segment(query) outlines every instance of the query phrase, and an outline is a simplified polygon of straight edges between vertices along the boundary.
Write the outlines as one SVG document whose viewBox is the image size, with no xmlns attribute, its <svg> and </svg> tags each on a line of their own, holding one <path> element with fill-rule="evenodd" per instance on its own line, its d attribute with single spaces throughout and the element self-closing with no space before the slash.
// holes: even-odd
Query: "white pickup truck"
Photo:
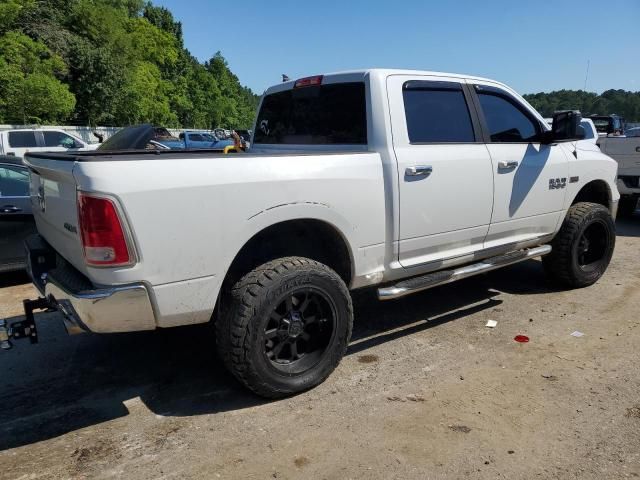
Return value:
<svg viewBox="0 0 640 480">
<path fill-rule="evenodd" d="M 75 136 L 67 133 L 62 130 L 53 128 L 25 128 L 23 129 L 16 129 L 0 130 L 0 155 L 23 157 L 27 152 L 54 152 L 77 151 L 86 151 L 95 150 L 99 147 L 99 143 L 88 143 Z"/>
<path fill-rule="evenodd" d="M 601 150 L 607 155 L 611 157 L 618 162 L 618 189 L 621 195 L 619 206 L 619 216 L 630 217 L 637 208 L 640 197 L 640 137 L 636 136 L 616 135 L 604 134 L 598 138 L 597 143 Z"/>
<path fill-rule="evenodd" d="M 338 364 L 349 343 L 353 318 L 350 290 L 376 286 L 380 300 L 389 300 L 542 255 L 549 278 L 570 288 L 594 284 L 608 267 L 615 244 L 614 219 L 619 198 L 616 186 L 616 163 L 597 149 L 577 149 L 580 115 L 575 112 L 558 112 L 551 130 L 540 115 L 510 87 L 487 79 L 440 73 L 376 69 L 310 77 L 273 86 L 264 93 L 255 125 L 251 153 L 228 156 L 199 151 L 95 152 L 72 154 L 28 154 L 25 161 L 31 170 L 31 197 L 39 236 L 27 240 L 32 278 L 45 297 L 31 307 L 55 307 L 63 312 L 68 329 L 123 333 L 214 321 L 218 351 L 231 372 L 251 390 L 266 397 L 281 397 L 313 387 L 324 380 Z M 21 333 L 33 332 L 34 322 L 20 325 Z"/>
</svg>

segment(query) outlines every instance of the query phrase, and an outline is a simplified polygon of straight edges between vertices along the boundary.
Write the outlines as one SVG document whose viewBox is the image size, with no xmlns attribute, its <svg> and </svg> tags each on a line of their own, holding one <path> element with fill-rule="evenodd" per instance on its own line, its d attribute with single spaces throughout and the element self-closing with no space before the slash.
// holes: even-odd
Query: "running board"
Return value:
<svg viewBox="0 0 640 480">
<path fill-rule="evenodd" d="M 544 245 L 538 247 L 512 252 L 502 255 L 488 258 L 480 262 L 464 266 L 456 269 L 439 271 L 402 281 L 392 286 L 377 289 L 379 300 L 389 300 L 398 298 L 434 287 L 493 270 L 533 258 L 542 256 L 551 252 L 551 245 Z"/>
</svg>

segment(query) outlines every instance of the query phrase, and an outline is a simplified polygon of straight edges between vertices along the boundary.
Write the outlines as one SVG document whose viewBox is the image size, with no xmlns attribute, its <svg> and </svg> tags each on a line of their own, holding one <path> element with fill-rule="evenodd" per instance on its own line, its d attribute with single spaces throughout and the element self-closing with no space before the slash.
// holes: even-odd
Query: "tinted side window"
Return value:
<svg viewBox="0 0 640 480">
<path fill-rule="evenodd" d="M 22 132 L 9 132 L 8 136 L 9 142 L 10 147 L 17 148 L 30 148 L 38 146 L 37 145 L 34 131 L 26 131 Z"/>
<path fill-rule="evenodd" d="M 528 142 L 536 140 L 538 132 L 536 125 L 528 116 L 512 103 L 504 97 L 492 94 L 478 93 L 479 100 L 484 114 L 489 131 L 490 137 L 492 142 Z"/>
<path fill-rule="evenodd" d="M 257 120 L 257 129 L 254 136 L 255 144 L 290 144 L 323 145 L 327 144 L 358 145 L 367 143 L 366 107 L 364 82 L 356 82 L 304 87 L 271 94 L 264 98 Z"/>
<path fill-rule="evenodd" d="M 43 133 L 45 145 L 47 147 L 53 147 L 76 148 L 76 141 L 70 136 L 62 132 L 50 131 L 44 131 Z"/>
<path fill-rule="evenodd" d="M 412 89 L 404 89 L 403 93 L 406 119 L 410 143 L 421 143 L 474 142 L 475 138 L 471 119 L 465 98 L 462 90 Z"/>
<path fill-rule="evenodd" d="M 0 166 L 0 197 L 24 197 L 29 196 L 29 176 L 26 168 L 18 167 Z"/>
</svg>

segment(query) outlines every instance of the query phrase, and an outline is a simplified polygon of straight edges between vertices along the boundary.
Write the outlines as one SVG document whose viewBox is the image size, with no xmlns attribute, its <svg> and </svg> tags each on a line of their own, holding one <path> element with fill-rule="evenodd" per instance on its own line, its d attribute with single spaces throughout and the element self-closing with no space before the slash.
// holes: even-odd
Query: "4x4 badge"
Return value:
<svg viewBox="0 0 640 480">
<path fill-rule="evenodd" d="M 566 177 L 564 178 L 549 179 L 549 188 L 550 190 L 555 189 L 561 189 L 566 187 L 567 181 Z"/>
</svg>

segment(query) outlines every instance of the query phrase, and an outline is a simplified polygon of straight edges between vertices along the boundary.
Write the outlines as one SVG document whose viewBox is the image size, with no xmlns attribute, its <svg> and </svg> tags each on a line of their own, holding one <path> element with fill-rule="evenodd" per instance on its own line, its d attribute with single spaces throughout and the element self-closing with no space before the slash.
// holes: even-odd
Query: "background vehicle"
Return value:
<svg viewBox="0 0 640 480">
<path fill-rule="evenodd" d="M 618 162 L 618 189 L 621 195 L 618 213 L 620 217 L 627 217 L 633 215 L 637 207 L 640 196 L 640 136 L 635 136 L 633 129 L 627 131 L 623 118 L 615 115 L 589 117 L 595 122 L 600 134 L 597 143 L 601 150 Z"/>
<path fill-rule="evenodd" d="M 625 130 L 625 136 L 630 137 L 640 137 L 640 127 L 634 127 Z"/>
<path fill-rule="evenodd" d="M 313 387 L 324 380 L 338 364 L 348 346 L 354 313 L 349 290 L 376 286 L 380 300 L 389 300 L 542 255 L 549 278 L 566 287 L 585 287 L 597 281 L 609 265 L 615 242 L 613 219 L 619 197 L 615 183 L 616 163 L 597 149 L 576 149 L 580 117 L 576 112 L 556 112 L 552 130 L 529 104 L 507 86 L 487 79 L 442 73 L 373 69 L 310 77 L 273 86 L 263 96 L 254 129 L 252 152 L 231 158 L 202 151 L 93 152 L 74 154 L 29 154 L 26 161 L 31 170 L 31 195 L 39 195 L 46 208 L 34 212 L 39 235 L 28 240 L 32 277 L 50 305 L 63 305 L 67 323 L 96 332 L 136 331 L 215 321 L 217 348 L 230 371 L 245 385 L 263 396 L 280 397 Z"/>
<path fill-rule="evenodd" d="M 99 144 L 89 144 L 80 139 L 61 130 L 55 129 L 37 128 L 39 129 L 28 129 L 6 130 L 0 131 L 0 155 L 11 155 L 22 157 L 26 152 L 51 151 L 49 152 L 79 151 L 94 150 L 98 148 Z"/>
<path fill-rule="evenodd" d="M 225 139 L 226 140 L 221 140 L 211 133 L 203 131 L 187 131 L 180 133 L 179 138 L 184 143 L 184 148 L 191 149 L 223 149 L 228 146 L 233 146 L 234 144 L 233 140 Z"/>
<path fill-rule="evenodd" d="M 610 156 L 618 162 L 617 186 L 621 196 L 619 208 L 619 215 L 623 217 L 632 215 L 636 209 L 640 195 L 640 137 L 614 136 L 601 136 L 598 140 L 598 145 L 603 152 Z"/>
<path fill-rule="evenodd" d="M 590 115 L 589 117 L 595 124 L 597 129 L 600 134 L 609 135 L 623 135 L 625 128 L 625 123 L 624 118 L 617 116 L 619 115 Z"/>
<path fill-rule="evenodd" d="M 0 156 L 0 272 L 19 270 L 25 268 L 25 256 L 24 241 L 26 237 L 36 232 L 36 226 L 31 211 L 31 205 L 29 195 L 29 173 L 27 167 L 23 164 L 21 159 L 13 156 Z"/>
</svg>

